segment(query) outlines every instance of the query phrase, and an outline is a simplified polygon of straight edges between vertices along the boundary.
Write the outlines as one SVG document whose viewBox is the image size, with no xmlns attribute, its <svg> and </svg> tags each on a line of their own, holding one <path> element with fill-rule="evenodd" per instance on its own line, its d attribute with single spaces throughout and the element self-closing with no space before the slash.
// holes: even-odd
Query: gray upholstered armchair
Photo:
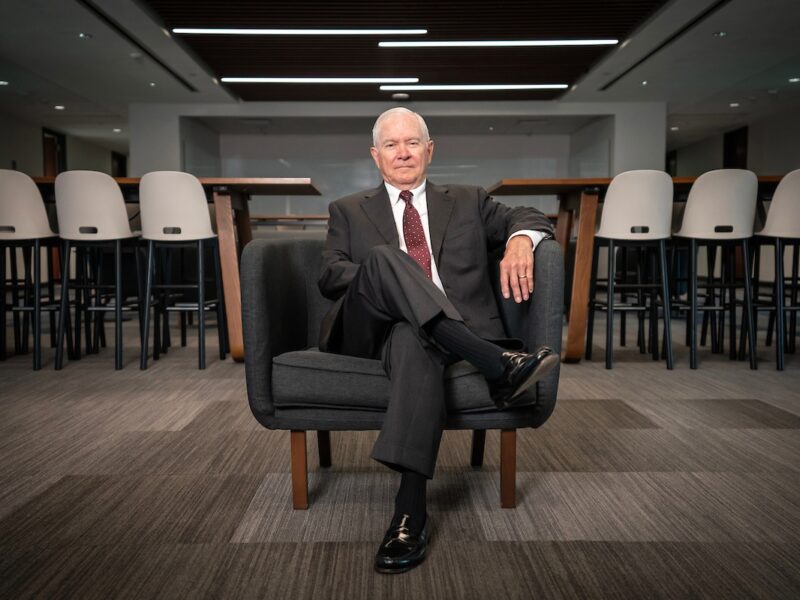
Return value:
<svg viewBox="0 0 800 600">
<path fill-rule="evenodd" d="M 241 266 L 243 320 L 247 389 L 251 410 L 260 423 L 270 429 L 291 430 L 291 458 L 294 508 L 308 508 L 306 430 L 317 430 L 320 467 L 331 466 L 329 431 L 380 429 L 389 397 L 389 383 L 379 361 L 322 353 L 316 349 L 320 323 L 330 304 L 318 291 L 317 282 L 323 245 L 322 239 L 258 239 L 245 246 Z M 485 380 L 471 365 L 462 361 L 451 366 L 447 372 L 448 429 L 473 429 L 472 466 L 482 465 L 486 429 L 501 429 L 501 506 L 515 507 L 516 428 L 538 427 L 548 419 L 556 402 L 559 375 L 558 368 L 537 384 L 537 405 L 499 412 L 491 402 Z M 560 246 L 550 239 L 540 243 L 535 253 L 535 290 L 531 302 L 520 305 L 498 298 L 508 335 L 525 340 L 530 349 L 546 344 L 560 352 L 562 325 L 563 260 Z"/>
</svg>

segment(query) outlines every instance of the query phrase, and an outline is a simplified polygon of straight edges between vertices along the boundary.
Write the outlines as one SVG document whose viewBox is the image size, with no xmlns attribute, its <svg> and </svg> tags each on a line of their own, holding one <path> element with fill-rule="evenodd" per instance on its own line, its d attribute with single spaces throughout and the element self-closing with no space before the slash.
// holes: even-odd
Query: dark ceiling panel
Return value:
<svg viewBox="0 0 800 600">
<path fill-rule="evenodd" d="M 166 27 L 302 28 L 427 28 L 427 36 L 255 36 L 181 35 L 181 39 L 220 77 L 250 76 L 318 77 L 355 76 L 419 77 L 420 84 L 519 83 L 574 83 L 612 48 L 608 47 L 536 48 L 378 48 L 378 41 L 389 39 L 418 40 L 447 40 L 616 38 L 622 40 L 662 6 L 666 0 L 558 0 L 435 2 L 363 2 L 231 0 L 146 0 Z M 391 93 L 378 90 L 378 85 L 317 85 L 235 84 L 227 87 L 244 100 L 386 100 Z M 545 100 L 560 97 L 562 90 L 466 92 L 413 92 L 414 99 Z"/>
</svg>

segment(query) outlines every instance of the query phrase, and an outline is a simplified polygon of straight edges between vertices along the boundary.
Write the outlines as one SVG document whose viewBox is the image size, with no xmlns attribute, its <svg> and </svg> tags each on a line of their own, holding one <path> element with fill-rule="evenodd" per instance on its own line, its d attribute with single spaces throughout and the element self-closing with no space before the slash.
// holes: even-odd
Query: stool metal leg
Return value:
<svg viewBox="0 0 800 600">
<path fill-rule="evenodd" d="M 123 367 L 123 349 L 122 326 L 122 281 L 121 240 L 116 240 L 114 249 L 115 271 L 115 369 L 120 371 Z"/>
<path fill-rule="evenodd" d="M 665 240 L 660 240 L 659 245 L 659 254 L 662 285 L 662 301 L 664 317 L 664 352 L 666 357 L 667 369 L 673 370 L 673 357 L 671 327 L 671 311 L 670 296 L 666 255 L 666 244 Z"/>
<path fill-rule="evenodd" d="M 611 369 L 613 365 L 613 329 L 614 307 L 614 296 L 615 292 L 614 288 L 615 280 L 615 251 L 614 240 L 609 239 L 608 248 L 608 286 L 606 336 L 606 369 Z"/>
<path fill-rule="evenodd" d="M 688 322 L 690 349 L 690 369 L 697 369 L 697 333 L 696 328 L 697 306 L 697 242 L 693 237 L 689 241 L 689 292 L 690 312 Z"/>
<path fill-rule="evenodd" d="M 145 289 L 142 301 L 144 306 L 142 315 L 143 320 L 140 361 L 140 369 L 143 370 L 147 369 L 150 317 L 154 262 L 154 241 L 148 240 L 146 267 L 146 278 Z"/>
<path fill-rule="evenodd" d="M 742 241 L 742 250 L 744 277 L 744 293 L 745 299 L 743 313 L 744 311 L 744 317 L 747 321 L 748 338 L 750 349 L 750 369 L 757 369 L 757 351 L 755 333 L 755 325 L 753 317 L 754 312 L 753 307 L 750 254 L 749 241 L 747 238 Z"/>
<path fill-rule="evenodd" d="M 585 356 L 586 360 L 592 360 L 592 352 L 594 328 L 594 324 L 596 309 L 596 298 L 597 276 L 599 253 L 599 242 L 595 240 L 594 245 L 590 283 L 588 315 L 587 332 L 585 352 Z"/>
<path fill-rule="evenodd" d="M 63 245 L 61 271 L 62 278 L 61 291 L 61 299 L 59 315 L 59 322 L 56 346 L 55 369 L 60 371 L 63 367 L 63 351 L 65 331 L 67 324 L 67 319 L 69 307 L 68 297 L 69 291 L 69 273 L 70 251 L 70 244 L 69 240 L 65 240 Z"/>
<path fill-rule="evenodd" d="M 40 240 L 36 239 L 34 242 L 33 259 L 34 294 L 33 303 L 33 342 L 34 346 L 33 359 L 33 370 L 41 370 L 41 249 Z"/>
<path fill-rule="evenodd" d="M 219 252 L 219 247 L 216 239 L 212 244 L 214 266 L 215 272 L 215 285 L 216 301 L 217 323 L 219 347 L 219 354 L 220 360 L 225 360 L 226 356 L 226 347 L 227 329 L 225 319 L 225 314 L 223 300 L 223 293 Z"/>
<path fill-rule="evenodd" d="M 781 238 L 775 238 L 775 280 L 774 284 L 775 288 L 775 310 L 776 332 L 775 340 L 776 352 L 776 369 L 780 371 L 784 370 L 785 366 L 785 311 L 784 266 L 783 255 L 784 243 Z"/>
<path fill-rule="evenodd" d="M 6 277 L 6 248 L 0 245 L 0 360 L 5 360 L 6 356 L 6 346 L 7 342 L 6 333 L 7 326 L 6 319 L 6 304 L 7 300 Z"/>
<path fill-rule="evenodd" d="M 197 246 L 198 260 L 198 337 L 199 345 L 198 360 L 200 369 L 205 369 L 205 310 L 204 277 L 203 260 L 204 248 L 202 240 L 198 240 Z"/>
</svg>

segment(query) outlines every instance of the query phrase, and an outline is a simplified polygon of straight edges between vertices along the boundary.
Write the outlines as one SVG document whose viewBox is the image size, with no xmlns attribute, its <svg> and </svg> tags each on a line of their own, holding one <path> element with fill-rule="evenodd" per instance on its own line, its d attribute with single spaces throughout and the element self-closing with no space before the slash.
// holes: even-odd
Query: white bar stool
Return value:
<svg viewBox="0 0 800 600">
<path fill-rule="evenodd" d="M 615 293 L 617 289 L 653 289 L 649 310 L 651 321 L 651 341 L 654 359 L 658 357 L 656 288 L 661 292 L 664 320 L 664 347 L 667 369 L 673 369 L 670 314 L 670 301 L 666 255 L 666 240 L 671 237 L 673 186 L 671 177 L 666 172 L 655 170 L 636 170 L 622 173 L 613 178 L 605 196 L 600 225 L 595 235 L 596 247 L 605 242 L 608 247 L 608 268 L 607 301 L 603 303 L 595 300 L 597 261 L 597 251 L 595 255 L 590 295 L 589 320 L 586 354 L 591 359 L 591 351 L 594 313 L 596 309 L 606 310 L 606 369 L 612 368 L 614 311 L 648 311 L 644 298 L 637 305 L 616 304 Z M 659 284 L 653 272 L 653 283 L 616 283 L 616 251 L 617 247 L 635 246 L 643 249 L 657 247 Z"/>
<path fill-rule="evenodd" d="M 800 307 L 794 301 L 796 296 L 792 296 L 793 302 L 790 307 L 785 304 L 786 294 L 784 268 L 784 250 L 787 245 L 793 245 L 796 249 L 800 243 L 800 168 L 784 176 L 779 183 L 772 198 L 766 222 L 762 230 L 755 234 L 759 237 L 773 242 L 775 246 L 774 292 L 772 309 L 775 315 L 776 329 L 775 343 L 776 349 L 776 370 L 783 370 L 785 365 L 786 337 L 785 315 L 790 310 L 795 320 Z M 793 265 L 793 271 L 797 270 L 796 258 Z M 796 288 L 796 275 L 793 281 Z"/>
<path fill-rule="evenodd" d="M 69 277 L 70 252 L 72 247 L 79 248 L 112 246 L 114 251 L 115 278 L 113 286 L 101 285 L 99 278 L 93 284 L 76 282 L 76 329 L 80 329 L 80 297 L 81 289 L 95 289 L 93 311 L 115 311 L 115 369 L 123 369 L 122 311 L 133 310 L 131 306 L 123 307 L 122 252 L 124 242 L 133 242 L 137 263 L 137 287 L 139 281 L 138 254 L 135 247 L 137 235 L 131 231 L 124 200 L 119 186 L 111 176 L 101 172 L 76 170 L 62 173 L 57 176 L 55 182 L 56 205 L 60 236 L 63 242 L 61 310 L 56 348 L 56 369 L 63 368 L 63 339 L 65 331 L 70 282 Z M 101 306 L 99 290 L 114 288 L 114 308 Z"/>
<path fill-rule="evenodd" d="M 191 174 L 172 171 L 159 171 L 145 174 L 140 181 L 140 206 L 142 226 L 142 238 L 147 241 L 147 261 L 143 336 L 140 363 L 140 369 L 147 369 L 150 309 L 154 289 L 166 290 L 197 289 L 197 302 L 183 302 L 170 305 L 170 293 L 162 294 L 161 308 L 166 318 L 167 311 L 196 312 L 198 321 L 198 365 L 201 370 L 206 367 L 205 344 L 205 311 L 216 310 L 220 361 L 226 358 L 227 332 L 223 299 L 221 273 L 217 237 L 212 228 L 206 195 L 198 179 Z M 155 257 L 158 247 L 183 246 L 195 246 L 197 250 L 197 285 L 189 284 L 158 283 L 154 281 L 156 274 Z M 205 297 L 204 249 L 212 246 L 215 275 L 216 299 L 208 302 Z M 154 354 L 154 359 L 158 357 L 158 337 L 156 334 Z"/>
<path fill-rule="evenodd" d="M 697 249 L 699 242 L 709 247 L 720 246 L 729 253 L 728 284 L 729 296 L 728 301 L 730 313 L 731 351 L 735 358 L 735 314 L 736 306 L 734 256 L 735 247 L 741 243 L 743 252 L 744 282 L 744 305 L 743 316 L 747 328 L 751 369 L 757 369 L 757 358 L 753 312 L 750 247 L 757 200 L 757 177 L 752 171 L 738 169 L 723 169 L 707 172 L 697 178 L 690 190 L 680 230 L 674 236 L 688 240 L 689 250 L 689 313 L 688 324 L 690 352 L 690 368 L 696 369 L 698 364 L 697 357 L 696 320 L 698 311 L 707 307 L 698 307 Z"/>
<path fill-rule="evenodd" d="M 51 230 L 41 195 L 33 180 L 27 175 L 20 172 L 0 169 L 0 247 L 2 251 L 0 255 L 0 358 L 4 358 L 6 349 L 6 297 L 5 248 L 9 248 L 12 267 L 12 275 L 16 281 L 16 249 L 22 247 L 25 260 L 25 289 L 23 305 L 18 304 L 18 294 L 13 294 L 15 302 L 12 310 L 32 314 L 33 344 L 33 370 L 41 369 L 41 313 L 42 309 L 41 268 L 41 247 L 53 247 L 57 241 L 57 235 Z M 15 348 L 17 352 L 26 351 L 27 343 L 27 318 L 24 325 L 21 337 L 18 321 L 15 317 Z M 52 279 L 52 255 L 48 253 L 49 276 L 48 281 L 48 303 L 45 308 L 54 308 L 54 287 Z M 33 281 L 32 303 L 28 302 L 29 293 L 27 289 L 30 279 L 31 262 L 29 255 L 32 247 Z M 53 321 L 51 312 L 51 336 L 53 332 Z"/>
</svg>

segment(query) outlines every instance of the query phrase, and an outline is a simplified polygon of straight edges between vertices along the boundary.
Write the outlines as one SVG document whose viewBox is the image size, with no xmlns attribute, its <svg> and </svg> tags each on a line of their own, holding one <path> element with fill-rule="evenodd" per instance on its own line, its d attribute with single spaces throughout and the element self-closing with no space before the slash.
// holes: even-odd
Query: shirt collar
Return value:
<svg viewBox="0 0 800 600">
<path fill-rule="evenodd" d="M 393 206 L 400 202 L 400 194 L 401 190 L 384 181 L 384 184 L 388 193 L 391 205 Z M 410 190 L 412 193 L 414 198 L 418 198 L 426 189 L 426 180 L 424 180 L 422 184 L 416 188 Z"/>
</svg>

